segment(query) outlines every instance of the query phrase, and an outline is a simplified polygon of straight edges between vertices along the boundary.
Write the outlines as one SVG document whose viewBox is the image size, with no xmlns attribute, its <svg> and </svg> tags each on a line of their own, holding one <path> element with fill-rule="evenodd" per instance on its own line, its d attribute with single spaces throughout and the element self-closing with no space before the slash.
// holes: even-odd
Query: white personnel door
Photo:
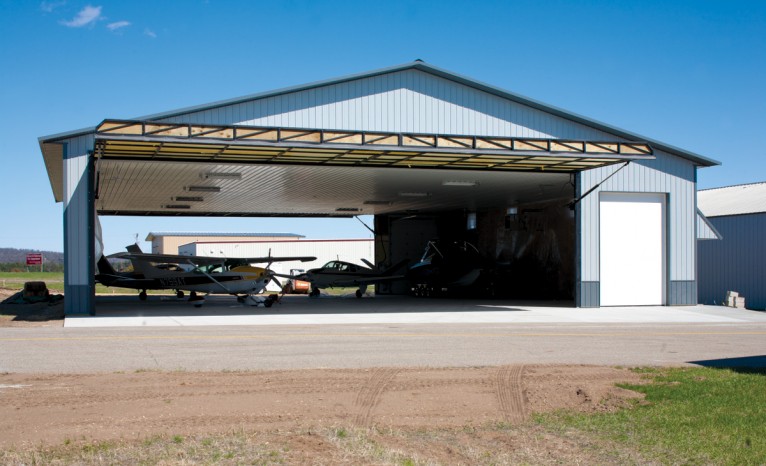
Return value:
<svg viewBox="0 0 766 466">
<path fill-rule="evenodd" d="M 601 193 L 600 202 L 600 306 L 652 305 L 663 305 L 667 302 L 665 298 L 666 266 L 666 226 L 665 217 L 666 203 L 664 194 L 626 193 Z"/>
</svg>

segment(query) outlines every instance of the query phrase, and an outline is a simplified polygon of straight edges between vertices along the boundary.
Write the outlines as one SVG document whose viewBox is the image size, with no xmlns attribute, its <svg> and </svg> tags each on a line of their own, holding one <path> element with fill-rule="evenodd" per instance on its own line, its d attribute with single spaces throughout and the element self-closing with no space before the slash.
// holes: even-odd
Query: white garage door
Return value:
<svg viewBox="0 0 766 466">
<path fill-rule="evenodd" d="M 666 244 L 665 199 L 664 194 L 623 193 L 602 193 L 600 199 L 600 306 L 641 305 L 665 305 Z"/>
</svg>

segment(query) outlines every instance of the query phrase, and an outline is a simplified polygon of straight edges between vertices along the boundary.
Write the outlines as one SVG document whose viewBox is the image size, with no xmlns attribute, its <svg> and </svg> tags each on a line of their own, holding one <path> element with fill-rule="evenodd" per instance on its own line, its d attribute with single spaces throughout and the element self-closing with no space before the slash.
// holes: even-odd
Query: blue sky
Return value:
<svg viewBox="0 0 766 466">
<path fill-rule="evenodd" d="M 145 1 L 115 2 L 60 0 L 41 2 L 0 0 L 0 156 L 2 160 L 0 247 L 62 250 L 62 205 L 54 202 L 36 138 L 95 125 L 105 118 L 129 118 L 406 63 L 419 58 L 438 67 L 721 161 L 724 165 L 699 171 L 699 188 L 766 181 L 766 1 L 470 1 L 411 2 L 349 1 Z M 151 231 L 294 232 L 313 238 L 369 237 L 369 232 L 355 220 L 197 219 L 102 217 L 107 252 L 114 252 Z"/>
</svg>

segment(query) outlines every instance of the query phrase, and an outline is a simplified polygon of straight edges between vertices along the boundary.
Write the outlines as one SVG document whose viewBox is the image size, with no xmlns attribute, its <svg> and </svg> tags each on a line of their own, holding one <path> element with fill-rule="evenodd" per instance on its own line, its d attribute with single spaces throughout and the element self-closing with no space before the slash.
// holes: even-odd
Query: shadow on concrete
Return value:
<svg viewBox="0 0 766 466">
<path fill-rule="evenodd" d="M 708 360 L 693 361 L 689 361 L 689 363 L 711 368 L 730 369 L 738 372 L 749 373 L 759 373 L 766 376 L 766 355 L 760 355 L 758 356 L 754 356 Z"/>
<path fill-rule="evenodd" d="M 202 307 L 196 307 L 183 298 L 179 299 L 168 296 L 151 296 L 145 301 L 140 301 L 134 296 L 121 295 L 117 296 L 96 296 L 96 316 L 118 317 L 153 316 L 227 316 L 250 315 L 299 315 L 398 313 L 473 312 L 529 312 L 523 306 L 558 308 L 574 308 L 574 303 L 570 301 L 522 301 L 478 299 L 433 299 L 404 296 L 381 296 L 357 298 L 353 296 L 322 296 L 318 298 L 311 298 L 304 296 L 284 296 L 281 301 L 268 308 L 261 306 L 251 306 L 239 303 L 232 296 L 209 296 Z"/>
</svg>

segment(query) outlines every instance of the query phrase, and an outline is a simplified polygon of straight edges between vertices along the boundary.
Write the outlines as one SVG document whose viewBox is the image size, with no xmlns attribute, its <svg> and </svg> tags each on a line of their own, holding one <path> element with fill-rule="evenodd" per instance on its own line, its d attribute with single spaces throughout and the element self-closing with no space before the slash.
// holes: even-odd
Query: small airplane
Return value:
<svg viewBox="0 0 766 466">
<path fill-rule="evenodd" d="M 406 277 L 410 281 L 412 292 L 417 296 L 434 296 L 446 291 L 468 290 L 476 286 L 483 272 L 489 268 L 489 262 L 481 255 L 476 247 L 467 241 L 442 242 L 437 240 L 428 241 L 422 259 L 408 269 Z"/>
<path fill-rule="evenodd" d="M 317 297 L 320 293 L 320 289 L 338 287 L 358 287 L 355 293 L 357 298 L 361 298 L 366 291 L 368 285 L 383 282 L 403 279 L 405 275 L 392 275 L 396 271 L 404 266 L 408 261 L 406 259 L 385 270 L 381 271 L 367 260 L 361 259 L 368 267 L 337 260 L 326 263 L 323 267 L 311 269 L 304 273 L 292 276 L 275 274 L 277 276 L 310 282 L 312 288 L 308 296 Z"/>
<path fill-rule="evenodd" d="M 274 281 L 279 285 L 274 273 L 269 269 L 270 263 L 288 261 L 314 261 L 316 257 L 308 256 L 278 257 L 231 258 L 142 253 L 138 245 L 127 246 L 128 253 L 111 254 L 108 258 L 118 258 L 131 260 L 135 273 L 117 273 L 111 266 L 106 257 L 101 257 L 98 264 L 99 272 L 95 279 L 105 285 L 140 290 L 139 297 L 142 301 L 147 299 L 146 290 L 163 289 L 175 290 L 178 298 L 182 298 L 185 290 L 190 292 L 190 301 L 197 307 L 201 307 L 205 299 L 196 293 L 236 295 L 239 301 L 255 306 L 259 304 L 269 307 L 278 299 L 278 295 L 257 296 L 265 290 L 269 282 Z M 256 263 L 269 263 L 267 267 L 256 267 L 249 265 Z"/>
</svg>

